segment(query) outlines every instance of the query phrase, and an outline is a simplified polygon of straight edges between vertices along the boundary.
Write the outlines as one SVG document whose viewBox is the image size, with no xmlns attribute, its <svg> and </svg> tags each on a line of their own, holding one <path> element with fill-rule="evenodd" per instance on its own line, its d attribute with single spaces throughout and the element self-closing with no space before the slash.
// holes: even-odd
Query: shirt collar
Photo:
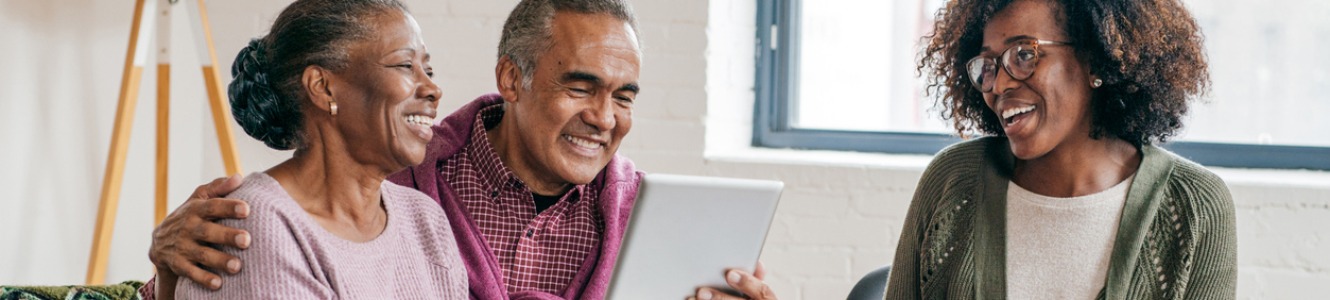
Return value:
<svg viewBox="0 0 1330 300">
<path fill-rule="evenodd" d="M 510 188 L 519 189 L 527 193 L 531 193 L 530 189 L 504 164 L 488 138 L 488 130 L 498 126 L 505 113 L 503 103 L 498 103 L 483 108 L 477 113 L 471 136 L 470 146 L 466 150 L 479 171 L 481 181 L 489 191 L 495 188 Z M 586 194 L 587 185 L 583 184 L 574 186 L 559 197 L 566 200 L 569 196 L 578 197 Z"/>
</svg>

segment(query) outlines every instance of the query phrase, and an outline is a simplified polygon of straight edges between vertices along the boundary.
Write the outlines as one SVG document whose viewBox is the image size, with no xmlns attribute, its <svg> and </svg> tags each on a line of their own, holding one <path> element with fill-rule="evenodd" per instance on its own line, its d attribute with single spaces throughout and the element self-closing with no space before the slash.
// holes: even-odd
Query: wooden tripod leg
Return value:
<svg viewBox="0 0 1330 300">
<path fill-rule="evenodd" d="M 199 60 L 203 64 L 202 69 L 214 123 L 218 136 L 220 150 L 225 166 L 228 175 L 240 174 L 241 170 L 238 155 L 235 149 L 234 136 L 230 126 L 232 120 L 229 103 L 222 94 L 225 90 L 221 80 L 221 74 L 218 69 L 217 57 L 212 37 L 204 0 L 197 0 L 197 3 L 186 0 L 187 9 L 191 15 L 191 21 L 197 50 L 199 50 Z"/>
<path fill-rule="evenodd" d="M 126 60 L 123 72 L 113 132 L 101 192 L 97 218 L 87 275 L 87 284 L 95 285 L 104 283 L 107 263 L 123 177 L 124 167 L 144 62 L 146 58 L 146 48 L 151 25 L 155 14 L 146 12 L 154 12 L 155 2 L 138 0 L 135 7 Z"/>
<path fill-rule="evenodd" d="M 167 0 L 158 0 L 160 12 L 157 27 L 157 75 L 156 142 L 155 198 L 154 226 L 161 223 L 167 212 L 168 201 L 169 161 L 170 111 L 171 28 L 173 5 Z"/>
<path fill-rule="evenodd" d="M 169 98 L 170 70 L 170 64 L 159 64 L 157 68 L 158 82 L 156 126 L 157 132 L 156 146 L 155 203 L 154 224 L 160 224 L 166 215 L 167 203 L 169 159 L 169 128 L 170 102 Z"/>
<path fill-rule="evenodd" d="M 156 126 L 157 130 L 156 149 L 156 169 L 154 226 L 161 223 L 167 212 L 168 201 L 167 203 L 169 163 L 169 126 L 170 104 L 169 96 L 170 72 L 170 64 L 158 64 L 158 82 Z"/>
</svg>

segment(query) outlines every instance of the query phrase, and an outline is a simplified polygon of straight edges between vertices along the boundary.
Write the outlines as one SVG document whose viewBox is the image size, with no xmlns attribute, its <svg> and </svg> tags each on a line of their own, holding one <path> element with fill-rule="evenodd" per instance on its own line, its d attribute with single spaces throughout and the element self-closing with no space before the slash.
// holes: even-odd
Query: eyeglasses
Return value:
<svg viewBox="0 0 1330 300">
<path fill-rule="evenodd" d="M 1072 43 L 1032 39 L 1013 46 L 1003 51 L 1001 56 L 1002 68 L 1015 80 L 1025 80 L 1032 76 L 1039 60 L 1043 53 L 1039 50 L 1040 46 L 1049 45 L 1057 45 L 1068 46 Z M 975 88 L 984 93 L 989 93 L 993 91 L 997 74 L 997 59 L 980 55 L 973 58 L 966 63 L 967 74 Z"/>
</svg>

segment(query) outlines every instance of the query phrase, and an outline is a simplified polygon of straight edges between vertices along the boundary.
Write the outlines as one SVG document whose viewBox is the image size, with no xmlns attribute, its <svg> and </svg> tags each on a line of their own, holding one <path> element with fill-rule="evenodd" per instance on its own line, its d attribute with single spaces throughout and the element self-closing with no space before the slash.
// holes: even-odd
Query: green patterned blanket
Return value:
<svg viewBox="0 0 1330 300">
<path fill-rule="evenodd" d="M 81 286 L 74 285 L 68 286 L 0 286 L 0 300 L 141 300 L 137 290 L 145 284 L 138 281 L 126 281 L 121 283 L 113 285 Z"/>
</svg>

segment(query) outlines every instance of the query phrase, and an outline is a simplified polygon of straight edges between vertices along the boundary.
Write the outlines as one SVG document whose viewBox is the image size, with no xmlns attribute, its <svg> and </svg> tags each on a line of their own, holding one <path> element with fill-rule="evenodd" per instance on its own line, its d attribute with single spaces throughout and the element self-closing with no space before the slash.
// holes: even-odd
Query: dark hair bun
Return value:
<svg viewBox="0 0 1330 300">
<path fill-rule="evenodd" d="M 289 150 L 294 148 L 298 142 L 298 133 L 302 116 L 295 99 L 289 99 L 276 92 L 269 80 L 269 63 L 266 57 L 266 47 L 261 39 L 254 39 L 240 51 L 235 60 L 232 69 L 233 80 L 230 84 L 228 90 L 233 116 L 248 135 L 264 142 L 267 146 L 279 150 Z"/>
</svg>

